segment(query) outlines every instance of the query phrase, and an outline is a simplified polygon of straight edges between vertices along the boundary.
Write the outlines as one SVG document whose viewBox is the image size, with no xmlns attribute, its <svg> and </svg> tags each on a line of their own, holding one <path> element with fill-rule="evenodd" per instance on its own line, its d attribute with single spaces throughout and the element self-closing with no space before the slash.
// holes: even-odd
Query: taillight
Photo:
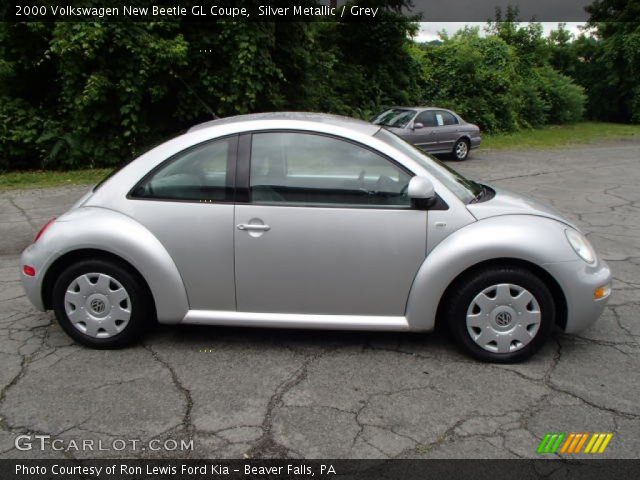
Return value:
<svg viewBox="0 0 640 480">
<path fill-rule="evenodd" d="M 38 241 L 38 240 L 44 233 L 55 220 L 56 218 L 57 217 L 53 217 L 43 226 L 36 236 L 33 242 L 34 243 Z"/>
<path fill-rule="evenodd" d="M 23 269 L 23 273 L 28 276 L 32 277 L 36 275 L 36 271 L 34 267 L 28 265 L 24 265 Z"/>
</svg>

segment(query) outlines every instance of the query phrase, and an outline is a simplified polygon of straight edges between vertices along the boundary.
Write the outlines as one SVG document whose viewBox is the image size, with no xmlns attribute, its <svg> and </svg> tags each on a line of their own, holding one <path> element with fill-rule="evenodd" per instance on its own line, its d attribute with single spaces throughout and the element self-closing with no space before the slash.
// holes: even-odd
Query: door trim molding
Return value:
<svg viewBox="0 0 640 480">
<path fill-rule="evenodd" d="M 183 324 L 227 326 L 276 328 L 313 329 L 346 330 L 389 331 L 406 331 L 410 330 L 408 322 L 405 316 L 326 315 L 308 314 L 272 313 L 244 312 L 209 310 L 189 310 L 181 322 Z"/>
</svg>

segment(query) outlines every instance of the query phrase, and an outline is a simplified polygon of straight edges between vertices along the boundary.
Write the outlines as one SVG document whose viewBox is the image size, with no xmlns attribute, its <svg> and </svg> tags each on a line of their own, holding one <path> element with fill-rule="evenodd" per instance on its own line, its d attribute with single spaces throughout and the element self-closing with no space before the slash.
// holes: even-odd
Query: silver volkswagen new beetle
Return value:
<svg viewBox="0 0 640 480">
<path fill-rule="evenodd" d="M 202 124 L 140 156 L 87 193 L 68 212 L 47 224 L 21 256 L 22 281 L 30 299 L 39 310 L 53 309 L 62 328 L 79 343 L 98 348 L 121 347 L 133 341 L 152 323 L 270 327 L 394 331 L 430 331 L 439 323 L 447 325 L 458 342 L 477 359 L 499 362 L 519 361 L 536 352 L 555 325 L 567 332 L 579 332 L 600 317 L 610 292 L 611 271 L 573 224 L 550 208 L 521 195 L 468 180 L 380 126 L 337 116 L 306 113 L 271 113 L 232 117 Z"/>
</svg>

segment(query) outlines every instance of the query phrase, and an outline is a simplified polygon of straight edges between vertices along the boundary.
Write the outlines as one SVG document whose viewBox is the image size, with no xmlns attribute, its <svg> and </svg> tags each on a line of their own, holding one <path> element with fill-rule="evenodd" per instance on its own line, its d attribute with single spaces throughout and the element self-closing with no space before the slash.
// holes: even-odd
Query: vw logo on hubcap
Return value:
<svg viewBox="0 0 640 480">
<path fill-rule="evenodd" d="M 502 311 L 497 314 L 495 318 L 496 324 L 503 327 L 509 325 L 512 319 L 512 317 L 510 313 L 505 311 Z"/>
<path fill-rule="evenodd" d="M 99 299 L 96 298 L 92 300 L 91 299 L 90 306 L 94 313 L 95 313 L 99 314 L 104 312 L 106 308 L 105 302 Z"/>
</svg>

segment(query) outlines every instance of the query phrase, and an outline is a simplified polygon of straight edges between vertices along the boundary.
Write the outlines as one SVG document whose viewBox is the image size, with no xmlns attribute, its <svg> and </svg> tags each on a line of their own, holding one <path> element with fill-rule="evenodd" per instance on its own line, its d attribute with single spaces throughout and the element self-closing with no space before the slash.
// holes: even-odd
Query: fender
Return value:
<svg viewBox="0 0 640 480">
<path fill-rule="evenodd" d="M 72 210 L 57 219 L 45 233 L 41 245 L 48 250 L 40 253 L 28 252 L 31 255 L 46 259 L 40 268 L 43 273 L 60 257 L 75 250 L 88 249 L 102 250 L 118 256 L 130 263 L 145 279 L 152 293 L 160 323 L 179 323 L 185 316 L 189 308 L 188 297 L 181 277 L 175 263 L 159 240 L 142 225 L 124 214 L 100 207 L 82 207 Z M 39 242 L 31 247 L 40 247 Z"/>
<path fill-rule="evenodd" d="M 410 291 L 405 314 L 411 330 L 429 331 L 434 328 L 437 310 L 441 299 L 449 285 L 463 272 L 474 265 L 487 260 L 510 258 L 528 261 L 545 268 L 545 264 L 571 261 L 575 261 L 577 257 L 565 237 L 564 231 L 569 227 L 560 222 L 546 217 L 529 215 L 504 215 L 489 218 L 472 223 L 458 230 L 439 243 L 429 254 L 418 271 Z"/>
</svg>

